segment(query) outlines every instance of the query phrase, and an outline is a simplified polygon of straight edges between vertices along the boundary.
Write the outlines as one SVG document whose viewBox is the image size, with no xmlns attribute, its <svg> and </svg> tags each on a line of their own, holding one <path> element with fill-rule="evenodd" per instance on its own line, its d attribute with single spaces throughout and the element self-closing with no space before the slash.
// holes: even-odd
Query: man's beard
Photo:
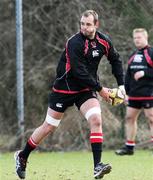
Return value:
<svg viewBox="0 0 153 180">
<path fill-rule="evenodd" d="M 85 31 L 83 32 L 82 32 L 85 37 L 89 38 L 93 38 L 94 35 L 94 31 L 89 33 L 90 32 Z"/>
</svg>

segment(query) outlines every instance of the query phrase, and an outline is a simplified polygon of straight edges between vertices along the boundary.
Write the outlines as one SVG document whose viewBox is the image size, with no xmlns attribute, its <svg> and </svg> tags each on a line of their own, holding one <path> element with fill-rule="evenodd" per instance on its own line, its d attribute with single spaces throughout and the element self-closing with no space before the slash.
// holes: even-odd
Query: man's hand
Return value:
<svg viewBox="0 0 153 180">
<path fill-rule="evenodd" d="M 136 81 L 143 77 L 144 75 L 144 71 L 139 71 L 134 74 L 134 78 Z"/>
<path fill-rule="evenodd" d="M 126 93 L 124 85 L 120 85 L 119 88 L 121 91 L 124 97 L 126 96 Z"/>
<path fill-rule="evenodd" d="M 108 103 L 112 102 L 111 101 L 111 99 L 109 97 L 109 88 L 103 87 L 101 91 L 100 90 L 99 95 Z"/>
<path fill-rule="evenodd" d="M 124 97 L 124 104 L 127 105 L 128 103 L 128 95 L 127 97 L 124 85 L 120 85 L 119 88 L 121 91 Z"/>
</svg>

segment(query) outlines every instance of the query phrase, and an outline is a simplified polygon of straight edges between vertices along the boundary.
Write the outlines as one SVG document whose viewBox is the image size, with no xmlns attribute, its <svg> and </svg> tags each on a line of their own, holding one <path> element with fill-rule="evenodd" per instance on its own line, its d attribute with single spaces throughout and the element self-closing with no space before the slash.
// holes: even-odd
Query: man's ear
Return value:
<svg viewBox="0 0 153 180">
<path fill-rule="evenodd" d="M 96 28 L 99 28 L 99 21 L 96 21 L 95 26 L 96 24 Z"/>
</svg>

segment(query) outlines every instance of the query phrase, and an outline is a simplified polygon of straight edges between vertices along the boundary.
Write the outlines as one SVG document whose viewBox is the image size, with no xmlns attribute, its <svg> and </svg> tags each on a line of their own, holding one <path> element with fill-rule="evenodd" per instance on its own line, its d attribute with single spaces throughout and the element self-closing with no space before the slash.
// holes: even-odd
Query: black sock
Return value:
<svg viewBox="0 0 153 180">
<path fill-rule="evenodd" d="M 27 142 L 25 147 L 19 154 L 19 156 L 25 159 L 28 159 L 29 155 L 37 146 L 36 143 L 35 145 L 32 139 L 33 138 L 29 138 L 28 142 Z"/>
<path fill-rule="evenodd" d="M 94 167 L 101 161 L 101 157 L 102 149 L 102 143 L 91 143 L 92 151 L 93 153 Z"/>
<path fill-rule="evenodd" d="M 127 149 L 131 150 L 132 151 L 133 151 L 135 146 L 127 145 L 126 144 Z"/>
<path fill-rule="evenodd" d="M 131 140 L 127 140 L 125 144 L 127 149 L 128 149 L 132 151 L 134 150 L 135 145 L 135 141 Z"/>
</svg>

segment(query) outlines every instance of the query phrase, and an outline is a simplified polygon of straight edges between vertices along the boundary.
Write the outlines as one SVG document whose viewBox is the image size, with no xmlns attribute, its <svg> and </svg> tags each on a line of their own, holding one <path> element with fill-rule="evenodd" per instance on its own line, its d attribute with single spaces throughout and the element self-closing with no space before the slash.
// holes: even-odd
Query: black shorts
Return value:
<svg viewBox="0 0 153 180">
<path fill-rule="evenodd" d="M 48 103 L 50 108 L 58 112 L 63 112 L 69 107 L 74 105 L 75 104 L 78 108 L 79 110 L 81 106 L 85 101 L 86 101 L 91 98 L 97 98 L 97 96 L 96 92 L 90 91 L 85 91 L 87 92 L 83 92 L 75 94 L 66 94 L 54 92 L 51 92 L 49 95 L 49 103 Z"/>
<path fill-rule="evenodd" d="M 148 109 L 153 107 L 153 100 L 128 100 L 128 106 L 131 107 L 138 109 L 139 109 L 143 108 Z"/>
</svg>

